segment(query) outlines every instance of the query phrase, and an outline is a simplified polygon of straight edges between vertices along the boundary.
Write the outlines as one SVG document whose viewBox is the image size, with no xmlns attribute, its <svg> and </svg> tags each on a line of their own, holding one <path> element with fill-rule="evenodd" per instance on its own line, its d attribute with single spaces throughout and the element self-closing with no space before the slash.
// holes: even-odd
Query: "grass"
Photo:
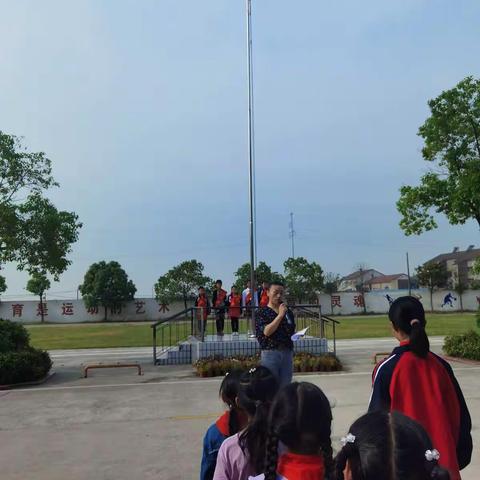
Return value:
<svg viewBox="0 0 480 480">
<path fill-rule="evenodd" d="M 35 325 L 27 326 L 31 339 L 31 344 L 36 347 L 49 350 L 58 349 L 127 347 L 139 347 L 152 345 L 152 331 L 149 324 L 89 324 L 67 325 Z M 374 338 L 391 336 L 390 323 L 386 316 L 357 316 L 337 318 L 342 323 L 336 328 L 337 339 Z M 472 329 L 479 331 L 476 326 L 475 314 L 465 313 L 463 314 L 433 314 L 427 315 L 427 331 L 429 335 L 446 335 L 462 333 Z M 171 345 L 186 337 L 189 329 L 189 322 L 181 322 L 173 327 L 165 330 L 163 339 L 159 331 L 157 345 Z M 208 333 L 214 333 L 214 321 L 209 321 Z M 241 331 L 246 331 L 246 323 L 244 320 L 241 324 Z M 331 334 L 330 327 L 327 331 L 329 338 Z M 226 327 L 231 322 L 226 319 Z"/>
</svg>

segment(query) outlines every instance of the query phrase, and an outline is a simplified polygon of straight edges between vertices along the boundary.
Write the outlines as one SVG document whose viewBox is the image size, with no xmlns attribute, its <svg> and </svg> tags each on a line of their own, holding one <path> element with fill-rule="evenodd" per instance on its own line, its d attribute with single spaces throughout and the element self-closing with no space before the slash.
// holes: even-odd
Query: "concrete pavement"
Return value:
<svg viewBox="0 0 480 480">
<path fill-rule="evenodd" d="M 119 349 L 104 351 L 52 351 L 57 375 L 44 386 L 0 392 L 0 463 L 2 467 L 2 480 L 17 480 L 34 477 L 38 480 L 84 480 L 88 479 L 119 480 L 143 479 L 186 480 L 198 478 L 198 473 L 203 433 L 223 409 L 217 397 L 220 379 L 196 379 L 188 367 L 155 367 L 149 364 L 151 351 L 147 349 Z M 339 438 L 345 434 L 353 420 L 365 412 L 370 392 L 371 354 L 377 351 L 389 351 L 396 343 L 391 339 L 342 341 L 338 343 L 339 355 L 346 367 L 346 371 L 338 374 L 303 375 L 295 378 L 319 384 L 334 404 L 333 445 L 338 448 Z M 454 363 L 454 369 L 465 394 L 475 423 L 480 411 L 479 366 Z M 79 366 L 83 361 L 137 359 L 145 363 L 145 375 L 139 378 L 133 370 L 94 371 L 91 378 L 81 379 Z M 466 480 L 476 479 L 480 463 L 478 451 L 479 433 L 474 429 L 474 461 L 462 477 Z M 434 349 L 439 350 L 441 339 L 431 339 Z"/>
</svg>

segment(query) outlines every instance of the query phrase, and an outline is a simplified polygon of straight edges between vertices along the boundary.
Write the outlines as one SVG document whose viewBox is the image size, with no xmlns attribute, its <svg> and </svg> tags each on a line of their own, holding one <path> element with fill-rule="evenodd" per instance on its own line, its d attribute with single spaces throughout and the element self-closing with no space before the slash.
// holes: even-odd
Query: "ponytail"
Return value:
<svg viewBox="0 0 480 480">
<path fill-rule="evenodd" d="M 276 480 L 277 476 L 276 472 L 277 468 L 278 456 L 278 437 L 275 433 L 272 427 L 270 426 L 266 442 L 265 468 L 265 480 Z"/>
<path fill-rule="evenodd" d="M 430 346 L 428 338 L 424 328 L 419 321 L 415 319 L 411 321 L 410 343 L 410 347 L 412 352 L 416 355 L 421 358 L 426 358 L 428 354 Z"/>
<path fill-rule="evenodd" d="M 430 346 L 428 338 L 425 329 L 426 324 L 425 313 L 423 306 L 417 298 L 409 296 L 404 296 L 396 299 L 392 304 L 389 311 L 389 318 L 392 323 L 395 330 L 401 331 L 410 337 L 410 347 L 412 352 L 420 358 L 425 358 L 428 354 Z"/>
</svg>

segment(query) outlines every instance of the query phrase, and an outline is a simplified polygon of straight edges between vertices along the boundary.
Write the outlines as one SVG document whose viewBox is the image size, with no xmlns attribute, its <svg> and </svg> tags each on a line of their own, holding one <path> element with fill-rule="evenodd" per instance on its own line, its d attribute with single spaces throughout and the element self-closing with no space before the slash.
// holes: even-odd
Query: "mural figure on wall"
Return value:
<svg viewBox="0 0 480 480">
<path fill-rule="evenodd" d="M 391 304 L 395 301 L 394 300 L 389 294 L 386 294 L 385 297 L 387 300 L 390 306 L 391 305 L 393 305 Z"/>
<path fill-rule="evenodd" d="M 452 308 L 453 308 L 453 301 L 457 301 L 457 298 L 453 297 L 452 293 L 450 291 L 444 298 L 443 305 L 442 303 L 442 308 L 448 305 Z"/>
</svg>

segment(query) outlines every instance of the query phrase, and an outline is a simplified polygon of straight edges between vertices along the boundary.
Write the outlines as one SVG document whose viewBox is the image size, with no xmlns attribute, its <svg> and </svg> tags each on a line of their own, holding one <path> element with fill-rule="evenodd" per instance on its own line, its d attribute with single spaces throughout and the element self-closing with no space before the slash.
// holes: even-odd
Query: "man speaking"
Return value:
<svg viewBox="0 0 480 480">
<path fill-rule="evenodd" d="M 295 323 L 294 316 L 292 312 L 283 301 L 284 289 L 284 285 L 278 282 L 272 282 L 268 290 L 268 297 L 269 301 L 267 306 L 260 309 L 256 316 L 256 336 L 261 349 L 261 365 L 267 367 L 277 378 L 281 387 L 291 382 L 293 370 L 293 342 L 291 337 L 295 332 Z"/>
</svg>

